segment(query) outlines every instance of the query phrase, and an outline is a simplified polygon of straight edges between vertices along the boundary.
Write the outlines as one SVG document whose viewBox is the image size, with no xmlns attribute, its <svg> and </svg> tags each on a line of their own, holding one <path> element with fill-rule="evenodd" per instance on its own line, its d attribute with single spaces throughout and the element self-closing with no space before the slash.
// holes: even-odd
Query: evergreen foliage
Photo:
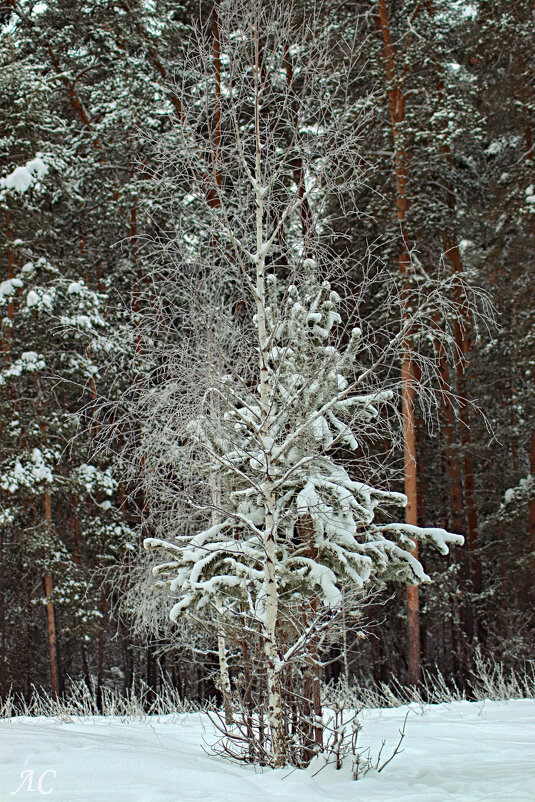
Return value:
<svg viewBox="0 0 535 802">
<path fill-rule="evenodd" d="M 53 605 L 59 690 L 69 676 L 124 689 L 143 674 L 151 686 L 169 677 L 183 694 L 203 698 L 216 693 L 217 646 L 181 624 L 176 631 L 159 619 L 150 634 L 135 631 L 139 515 L 148 502 L 125 479 L 120 458 L 102 448 L 118 405 L 124 436 L 140 431 L 126 395 L 147 363 L 139 310 L 162 302 L 167 328 L 151 334 L 170 350 L 195 346 L 187 318 L 174 316 L 172 282 L 153 293 L 148 242 L 158 242 L 164 255 L 183 226 L 176 225 L 178 210 L 193 239 L 204 236 L 209 224 L 191 191 L 194 169 L 173 196 L 152 191 L 160 165 L 154 142 L 166 137 L 180 146 L 177 124 L 185 123 L 177 87 L 195 90 L 183 57 L 193 23 L 202 18 L 202 32 L 212 54 L 217 39 L 212 3 L 49 0 L 47 3 L 0 1 L 0 692 L 12 685 L 28 695 L 32 684 L 50 684 L 49 615 Z M 465 688 L 476 645 L 514 667 L 533 654 L 533 561 L 535 552 L 535 476 L 533 299 L 535 270 L 534 24 L 531 5 L 520 0 L 384 0 L 394 50 L 393 78 L 389 73 L 377 0 L 321 8 L 301 0 L 291 6 L 297 18 L 317 17 L 310 39 L 326 35 L 346 66 L 347 42 L 354 36 L 362 43 L 346 88 L 353 108 L 369 107 L 365 122 L 360 117 L 362 150 L 341 166 L 348 189 L 319 198 L 321 213 L 314 222 L 335 230 L 329 235 L 329 255 L 379 254 L 394 282 L 400 249 L 395 152 L 405 151 L 407 209 L 403 229 L 411 255 L 410 291 L 420 299 L 440 276 L 455 274 L 489 292 L 496 307 L 499 330 L 479 336 L 472 322 L 453 310 L 448 320 L 435 319 L 437 332 L 446 328 L 459 359 L 442 362 L 443 387 L 475 401 L 485 416 L 446 393 L 430 434 L 423 423 L 426 409 L 416 406 L 419 524 L 474 534 L 444 562 L 424 547 L 423 562 L 434 581 L 420 590 L 423 667 L 435 665 Z M 406 679 L 404 592 L 389 584 L 391 578 L 415 578 L 405 529 L 391 527 L 402 486 L 397 478 L 402 454 L 387 428 L 370 438 L 369 428 L 392 415 L 381 389 L 370 385 L 350 412 L 348 406 L 310 421 L 337 382 L 366 367 L 369 353 L 353 340 L 355 364 L 343 360 L 348 343 L 337 327 L 336 295 L 355 297 L 359 315 L 373 322 L 378 333 L 392 324 L 381 279 L 363 288 L 362 273 L 321 290 L 320 312 L 329 323 L 305 321 L 313 302 L 305 281 L 285 296 L 281 275 L 269 291 L 278 296 L 269 326 L 290 317 L 273 345 L 272 403 L 283 407 L 284 383 L 300 378 L 304 403 L 287 412 L 286 426 L 308 422 L 296 446 L 307 462 L 297 469 L 284 456 L 286 515 L 281 517 L 287 571 L 283 599 L 307 588 L 325 602 L 352 583 L 386 581 L 392 598 L 368 613 L 382 620 L 376 637 L 335 643 L 325 678 L 346 670 L 381 682 L 393 675 Z M 248 515 L 262 525 L 262 506 L 232 468 L 251 469 L 256 433 L 243 409 L 256 409 L 256 388 L 230 375 L 218 388 L 221 404 L 234 411 L 217 421 L 198 410 L 196 428 L 203 463 L 198 479 L 222 473 L 220 515 L 211 531 L 199 511 L 187 531 L 196 533 L 187 561 L 181 549 L 177 590 L 192 607 L 202 598 L 191 582 L 195 542 L 209 544 L 213 559 L 199 563 L 197 583 L 226 574 L 229 540 L 252 547 L 249 557 L 233 545 L 236 568 L 253 577 L 263 561 L 255 533 L 237 515 Z M 218 281 L 228 253 L 214 260 L 211 292 L 222 326 L 228 309 L 245 342 L 240 363 L 249 382 L 247 367 L 255 357 L 249 311 L 237 270 Z M 208 144 L 217 106 L 214 74 L 208 107 L 193 103 L 195 137 Z M 324 78 L 325 119 L 342 99 L 335 71 Z M 211 584 L 214 601 L 226 592 L 234 604 L 246 603 L 242 585 Z M 377 489 L 369 490 L 358 470 L 359 456 L 375 460 Z M 389 94 L 394 86 L 404 108 L 393 140 Z M 329 534 L 334 517 L 359 535 L 340 544 Z M 313 169 L 320 161 L 322 130 L 308 130 Z M 278 192 L 300 183 L 298 154 L 292 168 L 282 176 Z M 413 340 L 423 358 L 436 359 L 436 340 Z M 313 570 L 300 548 L 301 537 L 316 551 L 321 570 Z M 303 237 L 299 222 L 286 229 L 287 241 L 293 245 Z M 277 142 L 291 142 L 292 125 L 277 129 Z M 162 454 L 161 474 L 182 482 Z M 150 508 L 146 536 L 161 535 Z M 252 195 L 232 211 L 236 219 L 252 206 Z M 163 383 L 161 365 L 151 363 L 151 381 Z M 283 87 L 293 66 L 290 58 L 278 76 Z M 354 192 L 351 169 L 366 177 Z M 166 514 L 172 519 L 183 512 L 170 502 Z M 120 567 L 120 579 L 108 582 L 111 566 Z M 251 124 L 245 107 L 239 125 Z M 289 339 L 302 337 L 302 352 Z M 200 379 L 192 375 L 180 392 Z"/>
</svg>

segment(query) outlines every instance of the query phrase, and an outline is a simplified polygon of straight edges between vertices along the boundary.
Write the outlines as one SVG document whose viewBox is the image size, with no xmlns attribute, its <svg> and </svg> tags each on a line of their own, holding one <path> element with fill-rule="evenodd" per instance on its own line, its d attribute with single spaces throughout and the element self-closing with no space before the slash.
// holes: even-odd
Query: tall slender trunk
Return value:
<svg viewBox="0 0 535 802">
<path fill-rule="evenodd" d="M 14 316 L 14 296 L 9 296 L 7 308 L 7 315 L 2 322 L 2 354 L 6 360 L 8 357 L 12 335 Z M 6 238 L 8 242 L 8 249 L 7 253 L 8 263 L 8 279 L 14 278 L 15 268 L 15 254 L 12 245 L 13 235 L 11 227 L 11 215 L 7 208 L 5 214 Z"/>
<path fill-rule="evenodd" d="M 233 723 L 232 701 L 232 690 L 228 660 L 225 629 L 223 615 L 223 609 L 218 609 L 217 616 L 217 637 L 220 683 L 220 688 L 222 696 L 226 724 L 229 725 Z M 221 490 L 219 482 L 219 476 L 212 474 L 210 478 L 210 489 L 211 501 L 213 506 L 212 513 L 212 525 L 216 525 L 220 521 Z"/>
<path fill-rule="evenodd" d="M 307 664 L 304 669 L 305 677 L 303 707 L 303 720 L 301 726 L 306 734 L 304 742 L 308 745 L 305 751 L 304 761 L 306 766 L 323 747 L 323 721 L 321 697 L 321 666 L 319 662 L 317 637 L 313 636 L 307 646 Z M 299 518 L 296 524 L 296 531 L 303 546 L 304 552 L 310 560 L 315 561 L 318 556 L 318 548 L 315 541 L 315 533 L 313 519 L 308 514 Z M 308 627 L 317 616 L 318 606 L 318 597 L 313 597 L 302 605 L 302 622 L 304 628 Z"/>
<path fill-rule="evenodd" d="M 233 724 L 232 699 L 232 690 L 228 660 L 225 629 L 223 615 L 223 609 L 218 609 L 217 614 L 217 636 L 220 684 L 220 688 L 223 700 L 223 705 L 226 725 Z M 212 474 L 210 478 L 210 489 L 211 501 L 213 506 L 212 515 L 212 525 L 216 525 L 220 519 L 219 509 L 221 504 L 221 489 L 219 483 L 219 477 Z"/>
<path fill-rule="evenodd" d="M 378 0 L 378 14 L 376 24 L 382 35 L 385 59 L 385 73 L 388 87 L 387 91 L 394 148 L 396 188 L 396 208 L 402 243 L 399 255 L 399 271 L 402 276 L 407 276 L 410 266 L 409 248 L 406 227 L 406 214 L 408 210 L 407 183 L 409 174 L 407 145 L 401 130 L 405 117 L 405 99 L 400 75 L 396 73 L 394 50 L 391 39 L 388 15 L 385 0 Z M 417 470 L 414 402 L 414 366 L 409 343 L 406 343 L 401 369 L 404 452 L 404 487 L 407 498 L 406 523 L 417 525 L 418 521 L 417 498 Z M 417 586 L 408 584 L 407 588 L 408 644 L 408 679 L 410 684 L 417 684 L 421 678 L 420 651 L 419 591 Z M 414 543 L 413 555 L 418 556 L 418 546 Z"/>
<path fill-rule="evenodd" d="M 218 609 L 217 614 L 217 636 L 220 684 L 220 688 L 223 700 L 223 705 L 225 717 L 225 722 L 228 726 L 233 723 L 232 700 L 232 691 L 228 661 L 225 629 L 223 615 L 223 609 Z M 213 506 L 212 513 L 212 525 L 216 525 L 220 521 L 221 490 L 219 482 L 219 476 L 212 474 L 210 478 L 210 489 L 211 501 Z"/>
<path fill-rule="evenodd" d="M 478 518 L 475 497 L 474 467 L 471 449 L 471 434 L 469 410 L 466 402 L 467 392 L 465 371 L 469 361 L 470 343 L 469 345 L 470 322 L 464 314 L 461 322 L 454 320 L 454 340 L 460 358 L 456 360 L 456 376 L 459 399 L 460 438 L 463 452 L 462 463 L 462 479 L 466 512 L 466 544 L 469 554 L 469 571 L 473 591 L 477 594 L 482 593 L 482 569 L 478 546 Z M 463 262 L 457 238 L 444 229 L 443 238 L 446 257 L 451 265 L 453 273 L 459 274 L 463 273 Z M 447 203 L 451 219 L 454 220 L 456 212 L 456 198 L 452 180 L 447 182 Z M 435 85 L 439 104 L 444 107 L 444 86 L 437 70 L 435 74 Z M 442 148 L 449 168 L 453 168 L 453 158 L 450 145 L 445 141 Z M 429 9 L 432 16 L 434 15 L 433 5 L 429 3 Z M 463 314 L 459 303 L 459 315 Z"/>
<path fill-rule="evenodd" d="M 74 540 L 74 551 L 73 558 L 76 565 L 80 564 L 81 550 L 80 525 L 80 519 L 78 506 L 79 502 L 78 496 L 75 496 L 74 501 L 75 512 L 73 520 Z M 85 682 L 91 696 L 93 696 L 93 687 L 87 654 L 87 650 L 83 639 L 80 644 L 80 650 Z"/>
<path fill-rule="evenodd" d="M 533 576 L 535 576 L 535 499 L 533 496 L 529 504 L 529 537 L 528 548 L 532 555 L 533 555 L 531 563 L 531 575 L 532 579 L 531 588 L 531 597 L 535 599 L 535 584 L 533 581 Z M 535 430 L 531 433 L 530 444 L 529 472 L 533 482 L 535 482 Z"/>
<path fill-rule="evenodd" d="M 97 680 L 97 689 L 96 693 L 97 697 L 97 703 L 99 710 L 102 710 L 102 691 L 104 675 L 104 640 L 106 616 L 107 601 L 104 587 L 101 587 L 100 600 L 100 612 L 101 616 L 98 634 L 98 657 Z"/>
<path fill-rule="evenodd" d="M 93 699 L 93 686 L 89 664 L 87 656 L 87 650 L 85 645 L 82 641 L 80 647 L 82 662 L 82 666 L 84 674 L 84 680 L 90 695 Z"/>
<path fill-rule="evenodd" d="M 533 495 L 529 503 L 529 527 L 528 548 L 531 553 L 535 555 L 535 495 Z M 531 125 L 527 123 L 525 129 L 526 151 L 533 171 L 535 167 L 535 150 Z M 529 454 L 529 471 L 533 481 L 535 482 L 535 424 L 532 424 L 532 430 L 530 439 Z M 531 228 L 533 251 L 533 262 L 535 270 L 535 209 L 531 213 Z M 535 572 L 535 556 L 532 558 L 532 577 Z M 535 594 L 534 583 L 532 582 L 532 588 L 531 597 L 535 599 Z"/>
<path fill-rule="evenodd" d="M 46 607 L 48 630 L 49 656 L 50 663 L 51 693 L 52 699 L 56 702 L 58 691 L 58 667 L 57 662 L 56 629 L 54 607 L 50 597 L 53 589 L 53 581 L 51 572 L 47 572 L 44 576 L 44 587 L 46 598 Z M 52 520 L 51 497 L 50 493 L 47 489 L 44 494 L 44 505 L 45 519 L 47 530 L 50 531 Z"/>
<path fill-rule="evenodd" d="M 462 323 L 458 320 L 454 320 L 454 338 L 457 349 L 462 358 L 456 361 L 456 378 L 459 401 L 458 412 L 460 423 L 460 438 L 462 449 L 462 460 L 463 486 L 466 512 L 467 536 L 467 545 L 469 553 L 470 571 L 471 579 L 474 592 L 478 594 L 482 592 L 482 573 L 481 560 L 478 548 L 478 518 L 475 497 L 474 465 L 471 449 L 471 425 L 469 411 L 467 402 L 466 369 L 469 359 L 468 321 L 464 319 Z M 461 273 L 463 269 L 462 260 L 457 242 L 445 238 L 446 248 L 446 255 L 451 264 L 455 273 Z"/>
<path fill-rule="evenodd" d="M 6 651 L 6 641 L 5 598 L 4 561 L 4 544 L 3 527 L 0 527 L 0 698 L 3 698 L 6 692 L 6 684 L 7 680 L 6 673 L 7 668 Z"/>
<path fill-rule="evenodd" d="M 293 170 L 293 177 L 298 190 L 298 196 L 301 200 L 300 209 L 300 215 L 303 246 L 303 253 L 305 257 L 312 257 L 313 252 L 312 247 L 312 243 L 315 236 L 315 232 L 314 223 L 309 201 L 306 195 L 305 184 L 305 180 L 302 157 L 298 157 L 295 162 L 295 166 Z M 284 60 L 287 86 L 290 87 L 294 78 L 294 69 L 292 56 L 289 47 L 287 43 L 284 47 Z M 292 107 L 292 116 L 291 123 L 296 133 L 299 125 L 299 121 L 296 107 Z"/>
<path fill-rule="evenodd" d="M 214 184 L 209 189 L 207 195 L 209 204 L 214 208 L 218 208 L 221 202 L 219 193 L 222 178 L 221 171 L 221 64 L 218 7 L 214 5 L 212 12 L 212 39 L 215 86 L 215 108 L 213 138 L 213 176 Z M 223 610 L 217 612 L 217 635 L 220 683 L 226 725 L 233 724 L 232 697 L 232 690 L 228 660 L 225 630 L 223 622 Z M 210 479 L 210 490 L 212 506 L 212 525 L 217 524 L 220 518 L 219 510 L 221 506 L 221 488 L 219 475 L 211 474 Z M 214 409 L 214 417 L 218 419 L 219 413 L 216 397 L 211 392 L 211 402 Z M 215 261 L 217 257 L 218 242 L 215 237 L 212 246 Z"/>
<path fill-rule="evenodd" d="M 217 637 L 218 645 L 218 652 L 220 675 L 220 682 L 225 718 L 225 722 L 228 726 L 233 723 L 233 718 L 230 676 L 227 655 L 226 640 L 223 628 L 220 624 Z"/>
<path fill-rule="evenodd" d="M 50 597 L 53 589 L 53 579 L 50 571 L 46 571 L 43 579 L 46 601 L 50 666 L 52 699 L 56 700 L 58 691 L 58 669 L 57 646 L 57 637 L 55 621 L 54 607 Z M 35 372 L 34 378 L 36 393 L 35 408 L 38 418 L 43 445 L 47 445 L 47 425 L 43 417 L 43 407 L 42 394 L 39 376 Z M 50 489 L 46 485 L 43 496 L 45 524 L 49 541 L 52 533 L 52 506 Z"/>
<path fill-rule="evenodd" d="M 244 698 L 246 710 L 246 728 L 248 741 L 249 755 L 250 759 L 254 761 L 255 755 L 255 743 L 253 721 L 254 710 L 252 690 L 252 679 L 250 669 L 249 647 L 246 639 L 240 640 L 240 646 L 242 653 L 242 663 L 244 675 Z"/>
<path fill-rule="evenodd" d="M 5 546 L 3 531 L 3 527 L 0 527 L 0 695 L 4 695 L 6 688 L 7 658 L 6 649 L 7 644 L 5 610 L 4 550 Z M 1 342 L 1 353 L 7 367 L 9 360 L 9 354 L 14 314 L 14 304 L 11 296 L 8 301 L 7 316 L 2 319 Z M 13 238 L 11 227 L 11 219 L 10 212 L 6 208 L 5 215 L 5 227 L 8 244 L 7 256 L 8 260 L 8 279 L 14 278 L 14 254 L 11 242 Z M 3 427 L 3 421 L 0 419 L 0 444 L 2 439 Z"/>
<path fill-rule="evenodd" d="M 404 440 L 404 459 L 405 493 L 407 497 L 406 517 L 406 523 L 417 526 L 418 522 L 417 499 L 417 478 L 416 445 L 414 410 L 414 368 L 409 354 L 407 354 L 402 365 L 403 434 Z M 415 685 L 419 683 L 421 677 L 420 656 L 421 649 L 420 640 L 419 587 L 415 585 L 407 585 L 408 642 L 408 680 L 410 684 Z M 418 547 L 415 542 L 412 554 L 418 558 Z"/>
<path fill-rule="evenodd" d="M 282 703 L 281 677 L 278 668 L 278 630 L 279 596 L 276 563 L 277 530 L 272 462 L 270 416 L 270 389 L 269 338 L 266 325 L 266 284 L 265 280 L 264 215 L 261 160 L 259 81 L 260 66 L 258 25 L 255 18 L 254 88 L 255 92 L 255 129 L 256 139 L 255 162 L 256 242 L 255 298 L 257 315 L 257 331 L 259 348 L 260 402 L 262 421 L 260 434 L 265 462 L 262 486 L 264 505 L 264 551 L 265 555 L 263 589 L 264 607 L 263 625 L 264 635 L 264 647 L 267 665 L 268 719 L 271 737 L 273 766 L 280 767 L 287 763 Z"/>
<path fill-rule="evenodd" d="M 455 413 L 447 393 L 450 384 L 449 369 L 445 356 L 442 356 L 440 362 L 440 377 L 442 388 L 441 404 L 444 420 L 442 431 L 444 440 L 447 469 L 447 479 L 449 503 L 449 519 L 447 525 L 455 532 L 462 532 L 464 527 L 463 488 L 461 477 L 461 465 L 455 450 L 457 439 Z M 459 610 L 461 618 L 462 629 L 469 643 L 473 638 L 474 630 L 474 618 L 472 606 L 467 599 L 465 589 L 464 591 Z M 471 574 L 469 552 L 465 549 L 460 549 L 461 559 L 460 557 L 463 584 L 465 588 Z"/>
<path fill-rule="evenodd" d="M 324 735 L 323 718 L 323 713 L 321 697 L 321 667 L 317 647 L 317 640 L 313 639 L 310 646 L 310 652 L 312 663 L 312 704 L 314 716 L 313 736 L 314 746 L 317 753 L 322 751 L 324 744 L 323 739 Z"/>
<path fill-rule="evenodd" d="M 271 448 L 268 444 L 271 432 L 269 420 L 270 412 L 270 393 L 268 360 L 269 356 L 269 340 L 266 329 L 265 306 L 265 258 L 258 259 L 256 272 L 257 314 L 260 357 L 260 387 L 262 418 L 261 434 L 263 442 L 265 458 L 264 480 L 262 487 L 264 499 L 264 544 L 265 556 L 263 590 L 265 605 L 264 625 L 265 635 L 264 645 L 267 663 L 268 697 L 268 714 L 272 743 L 274 767 L 280 767 L 286 764 L 286 747 L 284 733 L 282 705 L 281 680 L 277 665 L 279 657 L 277 648 L 278 640 L 277 632 L 279 597 L 276 567 L 277 559 L 276 552 L 277 536 Z M 262 203 L 260 193 L 257 193 L 258 253 L 262 251 Z M 260 150 L 258 150 L 257 161 L 258 186 L 260 191 Z"/>
</svg>

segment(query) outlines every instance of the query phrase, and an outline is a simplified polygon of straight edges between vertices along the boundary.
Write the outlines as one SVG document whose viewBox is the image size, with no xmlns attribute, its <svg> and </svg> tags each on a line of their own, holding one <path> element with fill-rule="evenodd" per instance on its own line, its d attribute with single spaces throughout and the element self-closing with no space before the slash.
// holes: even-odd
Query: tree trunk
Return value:
<svg viewBox="0 0 535 802">
<path fill-rule="evenodd" d="M 529 504 L 529 529 L 528 548 L 533 556 L 531 563 L 532 569 L 532 578 L 535 571 L 535 494 L 533 494 Z M 525 129 L 525 134 L 527 154 L 533 170 L 535 166 L 535 150 L 531 125 L 528 122 Z M 535 424 L 533 424 L 530 441 L 529 462 L 529 472 L 534 483 L 535 481 Z M 533 251 L 534 257 L 533 261 L 535 270 L 535 211 L 531 212 L 531 227 Z M 535 599 L 535 590 L 533 580 L 531 583 L 531 597 Z"/>
<path fill-rule="evenodd" d="M 6 631 L 5 608 L 5 591 L 4 568 L 4 548 L 3 527 L 0 527 L 0 698 L 3 698 L 6 692 L 6 671 L 7 667 L 6 654 Z"/>
<path fill-rule="evenodd" d="M 100 711 L 102 710 L 102 691 L 104 672 L 104 637 L 106 613 L 106 605 L 107 603 L 104 589 L 102 586 L 101 590 L 100 605 L 101 621 L 99 626 L 98 643 L 98 658 L 97 681 L 97 704 Z"/>
<path fill-rule="evenodd" d="M 408 208 L 407 188 L 408 174 L 408 157 L 407 146 L 400 129 L 405 119 L 405 100 L 400 79 L 396 72 L 394 50 L 391 40 L 389 23 L 385 0 L 378 0 L 378 16 L 375 24 L 382 34 L 385 58 L 385 70 L 395 158 L 396 199 L 397 215 L 402 242 L 399 258 L 399 269 L 402 276 L 407 275 L 410 265 L 409 249 L 406 228 L 406 215 Z M 408 343 L 401 366 L 403 431 L 404 443 L 404 482 L 407 499 L 406 522 L 417 525 L 418 521 L 417 500 L 417 471 L 414 403 L 414 367 Z M 420 679 L 420 647 L 419 592 L 417 586 L 407 585 L 408 644 L 408 676 L 410 684 L 417 684 Z M 417 558 L 418 548 L 415 542 L 413 553 Z M 413 14 L 413 20 L 418 11 L 418 7 Z"/>
<path fill-rule="evenodd" d="M 264 613 L 263 618 L 264 648 L 267 664 L 268 720 L 270 730 L 273 766 L 277 768 L 287 764 L 282 702 L 281 678 L 278 663 L 278 625 L 279 595 L 276 565 L 277 526 L 276 521 L 271 445 L 270 412 L 270 390 L 269 339 L 266 326 L 266 308 L 264 214 L 261 161 L 262 149 L 260 138 L 260 93 L 259 89 L 260 69 L 258 27 L 255 19 L 254 79 L 256 148 L 255 157 L 256 245 L 257 251 L 256 267 L 255 298 L 257 314 L 257 332 L 259 348 L 260 395 L 262 420 L 260 434 L 265 462 L 262 486 L 264 505 L 264 551 L 265 555 L 263 589 Z"/>
<path fill-rule="evenodd" d="M 402 399 L 403 421 L 405 491 L 407 502 L 405 517 L 407 524 L 418 526 L 417 495 L 417 478 L 416 445 L 414 413 L 413 364 L 409 354 L 406 354 L 402 366 Z M 408 680 L 411 685 L 417 685 L 421 678 L 420 655 L 420 627 L 419 604 L 419 590 L 418 586 L 408 584 L 407 590 L 408 642 Z M 415 542 L 412 554 L 418 558 L 418 547 Z"/>
<path fill-rule="evenodd" d="M 532 497 L 529 504 L 529 549 L 532 555 L 533 555 L 531 563 L 532 567 L 532 579 L 535 574 L 535 497 Z M 532 482 L 535 482 L 535 429 L 532 433 L 530 443 L 530 474 L 532 478 Z M 532 580 L 531 589 L 532 587 L 532 597 L 535 596 L 535 586 Z"/>
<path fill-rule="evenodd" d="M 56 642 L 56 630 L 54 608 L 53 604 L 50 600 L 53 588 L 53 582 L 51 573 L 47 572 L 44 577 L 44 588 L 47 601 L 46 606 L 48 630 L 49 653 L 50 665 L 51 687 L 51 695 L 53 700 L 57 701 L 58 687 L 57 653 Z M 51 496 L 48 490 L 44 493 L 44 499 L 45 519 L 48 531 L 50 530 L 52 517 L 51 506 Z"/>
<path fill-rule="evenodd" d="M 6 643 L 5 598 L 4 563 L 4 546 L 3 527 L 0 527 L 0 694 L 3 698 L 6 691 L 6 672 L 7 668 Z M 9 360 L 9 349 L 14 311 L 12 298 L 10 297 L 8 304 L 8 326 L 2 325 L 1 352 L 7 364 Z M 8 279 L 13 278 L 14 274 L 14 254 L 11 245 L 8 245 Z M 6 239 L 12 241 L 11 220 L 9 210 L 5 209 Z M 0 443 L 2 438 L 2 423 L 0 419 Z"/>
<path fill-rule="evenodd" d="M 482 593 L 482 569 L 478 546 L 478 519 L 475 498 L 474 468 L 471 450 L 471 440 L 470 419 L 466 400 L 467 394 L 465 370 L 469 360 L 469 343 L 470 321 L 464 316 L 461 324 L 458 319 L 454 321 L 454 337 L 456 348 L 462 359 L 457 359 L 456 366 L 457 391 L 460 398 L 459 405 L 459 412 L 461 439 L 463 450 L 462 464 L 464 497 L 466 510 L 467 537 L 466 546 L 469 552 L 469 570 L 473 591 L 477 594 Z M 459 274 L 463 273 L 463 263 L 457 239 L 444 230 L 443 235 L 445 254 L 452 267 L 453 273 Z M 450 180 L 447 186 L 447 203 L 452 220 L 455 216 L 456 202 L 454 187 Z M 443 105 L 444 98 L 442 81 L 436 72 L 435 82 L 439 104 Z M 446 142 L 443 146 L 443 152 L 450 169 L 453 165 L 452 149 Z"/>
<path fill-rule="evenodd" d="M 87 656 L 87 652 L 84 642 L 81 645 L 81 650 L 82 664 L 84 675 L 84 679 L 89 692 L 91 697 L 93 697 L 93 686 Z"/>
<path fill-rule="evenodd" d="M 446 393 L 449 386 L 449 368 L 445 357 L 441 358 L 442 408 L 444 419 L 443 433 L 447 466 L 448 489 L 450 514 L 448 524 L 454 532 L 461 533 L 464 529 L 463 500 L 463 489 L 461 481 L 461 473 L 459 460 L 455 452 L 455 447 L 457 440 L 455 414 L 451 402 Z M 460 547 L 459 551 L 463 583 L 463 596 L 460 606 L 461 625 L 468 642 L 472 642 L 474 631 L 474 617 L 472 605 L 467 601 L 466 592 L 471 573 L 469 553 L 466 548 Z"/>
<path fill-rule="evenodd" d="M 230 726 L 233 722 L 232 702 L 231 693 L 231 687 L 227 656 L 226 643 L 226 638 L 221 628 L 217 636 L 218 645 L 218 651 L 220 675 L 220 687 L 223 699 L 223 704 L 225 716 L 225 723 Z"/>
<path fill-rule="evenodd" d="M 216 104 L 213 135 L 214 161 L 214 186 L 209 188 L 207 195 L 210 206 L 216 208 L 220 206 L 219 189 L 221 185 L 221 69 L 219 23 L 217 7 L 215 4 L 212 10 L 212 38 Z M 233 724 L 232 699 L 232 692 L 227 655 L 226 640 L 222 616 L 218 611 L 218 633 L 217 637 L 220 678 L 220 688 L 222 696 L 226 725 Z M 210 494 L 213 507 L 212 514 L 212 525 L 217 524 L 220 518 L 219 509 L 221 505 L 221 489 L 218 475 L 210 474 Z M 215 238 L 211 245 L 216 259 L 219 244 Z M 212 394 L 212 405 L 216 405 L 216 401 Z"/>
<path fill-rule="evenodd" d="M 244 638 L 240 643 L 240 647 L 242 652 L 243 662 L 242 661 L 244 676 L 244 699 L 246 710 L 246 728 L 248 741 L 249 755 L 250 760 L 254 762 L 255 756 L 255 743 L 253 722 L 254 720 L 254 712 L 252 690 L 252 680 L 250 672 L 249 650 L 247 641 Z"/>
</svg>

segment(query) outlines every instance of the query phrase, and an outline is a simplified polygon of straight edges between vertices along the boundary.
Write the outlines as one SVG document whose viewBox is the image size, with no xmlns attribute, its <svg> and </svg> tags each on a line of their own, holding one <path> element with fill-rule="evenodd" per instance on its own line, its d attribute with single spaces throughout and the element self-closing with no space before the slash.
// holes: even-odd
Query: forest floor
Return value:
<svg viewBox="0 0 535 802">
<path fill-rule="evenodd" d="M 361 747 L 369 746 L 374 756 L 385 739 L 384 758 L 393 752 L 409 708 L 402 750 L 381 773 L 372 771 L 355 783 L 351 778 L 350 764 L 339 772 L 329 765 L 313 776 L 321 764 L 317 763 L 305 770 L 255 771 L 253 767 L 234 764 L 211 754 L 208 746 L 215 733 L 205 713 L 150 717 L 143 721 L 125 721 L 109 717 L 92 717 L 64 722 L 45 717 L 18 717 L 0 721 L 0 800 L 67 802 L 238 802 L 304 802 L 348 800 L 366 802 L 535 802 L 535 699 L 500 702 L 455 702 L 435 705 L 366 710 L 361 713 L 363 728 L 358 739 Z"/>
</svg>

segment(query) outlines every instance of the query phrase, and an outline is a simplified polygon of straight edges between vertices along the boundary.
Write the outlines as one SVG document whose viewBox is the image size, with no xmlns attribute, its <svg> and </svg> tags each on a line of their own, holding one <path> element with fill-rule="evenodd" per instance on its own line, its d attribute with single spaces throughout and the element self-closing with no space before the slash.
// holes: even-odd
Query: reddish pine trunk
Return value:
<svg viewBox="0 0 535 802">
<path fill-rule="evenodd" d="M 461 473 L 459 461 L 454 451 L 457 440 L 455 414 L 447 394 L 447 390 L 449 386 L 449 367 L 444 357 L 441 361 L 442 403 L 442 410 L 445 419 L 443 429 L 447 467 L 449 505 L 450 514 L 448 524 L 454 532 L 460 533 L 464 531 L 463 498 L 463 490 L 461 482 Z M 467 602 L 465 593 L 460 606 L 461 626 L 469 643 L 473 638 L 474 630 L 474 617 L 472 605 Z M 465 549 L 460 549 L 461 574 L 464 587 L 471 576 L 469 552 Z"/>
<path fill-rule="evenodd" d="M 463 328 L 457 320 L 454 324 L 454 336 L 456 345 L 463 357 L 463 361 L 457 359 L 456 368 L 457 389 L 459 397 L 460 438 L 463 451 L 462 467 L 463 473 L 463 486 L 466 511 L 467 535 L 471 580 L 474 593 L 478 594 L 482 593 L 482 568 L 478 545 L 478 518 L 475 497 L 474 464 L 471 449 L 471 439 L 470 418 L 466 399 L 467 395 L 465 368 L 469 361 L 469 344 L 467 336 L 467 326 Z M 461 272 L 463 268 L 457 243 L 449 250 L 449 257 L 456 272 Z"/>
<path fill-rule="evenodd" d="M 405 142 L 400 134 L 400 126 L 405 120 L 405 100 L 401 87 L 401 82 L 396 73 L 395 61 L 385 0 L 378 0 L 378 17 L 375 24 L 381 32 L 384 46 L 386 79 L 389 87 L 387 92 L 391 121 L 395 158 L 396 198 L 397 215 L 402 239 L 402 245 L 399 257 L 399 268 L 401 275 L 406 275 L 410 266 L 408 240 L 405 225 L 408 206 L 407 190 L 408 170 L 408 155 Z M 417 498 L 417 471 L 414 403 L 414 381 L 413 362 L 408 344 L 403 359 L 401 372 L 404 449 L 404 482 L 407 499 L 406 522 L 417 525 L 418 521 Z M 408 642 L 408 676 L 410 684 L 418 684 L 421 675 L 420 652 L 419 590 L 417 586 L 407 585 Z M 413 554 L 418 556 L 418 548 L 415 542 Z"/>
<path fill-rule="evenodd" d="M 457 390 L 460 397 L 459 409 L 461 444 L 463 448 L 462 471 L 462 480 L 466 513 L 466 543 L 469 553 L 469 573 L 471 578 L 473 591 L 477 594 L 482 593 L 482 574 L 481 561 L 478 549 L 478 519 L 475 498 L 474 468 L 471 450 L 471 440 L 470 419 L 466 400 L 467 396 L 465 370 L 469 360 L 469 343 L 470 323 L 465 315 L 461 324 L 458 320 L 454 322 L 454 339 L 458 353 L 462 355 L 462 359 L 457 359 L 456 368 Z M 452 267 L 453 272 L 459 274 L 463 272 L 463 263 L 457 240 L 444 231 L 443 238 L 446 256 Z M 447 202 L 452 218 L 455 214 L 456 204 L 454 188 L 451 182 L 447 185 Z M 438 102 L 443 106 L 443 84 L 437 73 L 435 79 Z M 453 163 L 451 147 L 446 142 L 443 146 L 443 152 L 451 169 Z M 454 530 L 459 532 L 463 531 L 461 520 L 461 528 Z"/>
</svg>

